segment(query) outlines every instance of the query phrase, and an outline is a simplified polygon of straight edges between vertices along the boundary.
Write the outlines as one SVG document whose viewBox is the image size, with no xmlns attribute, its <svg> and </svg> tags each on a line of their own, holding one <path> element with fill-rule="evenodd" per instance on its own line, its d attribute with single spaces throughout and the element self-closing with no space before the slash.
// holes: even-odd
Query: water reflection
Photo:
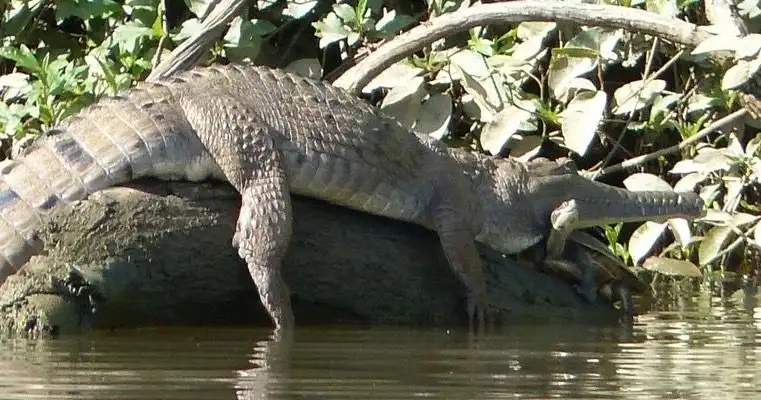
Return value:
<svg viewBox="0 0 761 400">
<path fill-rule="evenodd" d="M 288 399 L 300 397 L 321 399 L 378 398 L 386 399 L 419 397 L 456 399 L 489 398 L 599 398 L 622 397 L 634 399 L 669 398 L 711 399 L 754 398 L 761 394 L 754 384 L 761 381 L 758 344 L 761 309 L 751 302 L 697 298 L 678 311 L 664 311 L 640 316 L 632 328 L 561 325 L 512 326 L 493 334 L 475 337 L 442 329 L 351 328 L 300 328 L 290 340 L 271 341 L 266 330 L 238 329 L 175 329 L 130 331 L 48 341 L 0 340 L 0 398 L 57 398 Z"/>
</svg>

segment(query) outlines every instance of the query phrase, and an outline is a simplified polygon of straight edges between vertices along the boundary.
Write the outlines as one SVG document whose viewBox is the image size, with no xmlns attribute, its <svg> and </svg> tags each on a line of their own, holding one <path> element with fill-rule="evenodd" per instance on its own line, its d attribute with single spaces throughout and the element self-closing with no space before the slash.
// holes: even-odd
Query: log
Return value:
<svg viewBox="0 0 761 400">
<path fill-rule="evenodd" d="M 270 325 L 246 268 L 230 244 L 240 203 L 239 195 L 226 183 L 167 183 L 147 179 L 125 187 L 110 188 L 54 213 L 40 236 L 45 244 L 45 253 L 35 257 L 0 287 L 0 334 L 59 334 L 87 332 L 91 330 L 174 325 Z M 370 215 L 311 199 L 297 197 L 294 202 L 294 237 L 284 266 L 286 279 L 292 290 L 296 324 L 380 324 L 458 327 L 467 325 L 464 288 L 450 271 L 435 233 L 414 225 Z M 618 314 L 608 302 L 587 303 L 566 283 L 482 246 L 490 294 L 498 311 L 497 321 L 506 325 L 527 321 L 616 321 Z"/>
</svg>

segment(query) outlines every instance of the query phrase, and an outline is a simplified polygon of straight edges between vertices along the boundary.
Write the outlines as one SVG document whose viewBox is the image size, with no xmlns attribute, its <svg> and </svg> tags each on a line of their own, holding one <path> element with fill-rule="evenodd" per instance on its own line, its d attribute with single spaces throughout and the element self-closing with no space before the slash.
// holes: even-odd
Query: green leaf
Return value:
<svg viewBox="0 0 761 400">
<path fill-rule="evenodd" d="M 163 1 L 157 0 L 127 0 L 125 3 L 125 12 L 131 15 L 132 19 L 133 20 L 147 26 L 152 26 L 155 31 L 156 29 L 155 24 L 158 24 L 159 28 L 156 36 L 162 35 L 160 30 L 162 26 L 161 19 L 157 10 L 163 6 Z"/>
<path fill-rule="evenodd" d="M 244 20 L 237 16 L 232 22 L 228 31 L 224 38 L 225 46 L 234 47 L 258 47 L 262 37 L 276 30 L 276 27 L 268 21 L 255 19 L 249 20 Z"/>
<path fill-rule="evenodd" d="M 95 18 L 107 18 L 120 11 L 120 6 L 114 0 L 61 0 L 56 2 L 56 6 L 55 10 L 57 22 L 61 22 L 67 18 L 72 16 L 77 17 L 85 21 Z"/>
<path fill-rule="evenodd" d="M 136 22 L 129 22 L 125 24 L 117 26 L 112 35 L 114 41 L 118 44 L 121 51 L 128 53 L 135 53 L 139 42 L 144 38 L 152 38 L 153 30 Z"/>
<path fill-rule="evenodd" d="M 199 19 L 195 18 L 191 18 L 183 22 L 180 30 L 177 34 L 173 35 L 173 39 L 178 41 L 186 39 L 193 36 L 201 31 L 202 26 L 203 26 Z"/>
<path fill-rule="evenodd" d="M 567 47 L 563 48 L 553 49 L 553 56 L 579 57 L 580 58 L 586 57 L 589 58 L 595 58 L 598 56 L 598 52 L 594 49 L 575 47 Z"/>
<path fill-rule="evenodd" d="M 42 69 L 34 53 L 25 45 L 21 44 L 18 48 L 7 46 L 0 47 L 0 57 L 9 59 L 15 62 L 17 67 L 25 69 L 31 72 L 35 75 L 39 75 Z"/>
<path fill-rule="evenodd" d="M 390 36 L 394 35 L 415 22 L 415 19 L 410 16 L 403 14 L 397 14 L 395 10 L 391 10 L 383 15 L 379 21 L 375 25 L 375 30 L 384 36 Z"/>
<path fill-rule="evenodd" d="M 23 121 L 29 117 L 34 118 L 39 117 L 39 108 L 32 104 L 19 104 L 15 103 L 8 105 L 1 103 L 0 110 L 0 125 L 2 128 L 2 132 L 0 132 L 0 136 L 7 138 L 15 135 L 18 133 L 23 132 Z"/>
<path fill-rule="evenodd" d="M 368 8 L 367 0 L 358 0 L 356 11 L 356 15 L 361 19 L 365 19 L 370 17 L 371 12 Z"/>
</svg>

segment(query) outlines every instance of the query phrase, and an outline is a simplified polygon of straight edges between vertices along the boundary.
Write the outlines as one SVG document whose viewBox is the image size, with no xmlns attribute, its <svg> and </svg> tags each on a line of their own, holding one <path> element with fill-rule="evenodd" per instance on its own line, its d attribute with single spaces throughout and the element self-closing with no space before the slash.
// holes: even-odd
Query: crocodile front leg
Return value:
<svg viewBox="0 0 761 400">
<path fill-rule="evenodd" d="M 464 217 L 462 213 L 462 207 L 449 196 L 433 195 L 430 206 L 431 216 L 434 228 L 438 233 L 443 250 L 451 268 L 468 289 L 467 308 L 470 328 L 478 327 L 482 332 L 487 319 L 491 320 L 489 301 L 484 278 L 482 261 L 473 239 L 474 235 L 468 221 Z"/>
<path fill-rule="evenodd" d="M 563 253 L 566 242 L 571 233 L 579 226 L 581 217 L 580 216 L 579 208 L 575 200 L 570 200 L 564 202 L 552 211 L 550 218 L 551 222 L 551 229 L 547 240 L 546 257 L 549 259 L 559 259 Z"/>
</svg>

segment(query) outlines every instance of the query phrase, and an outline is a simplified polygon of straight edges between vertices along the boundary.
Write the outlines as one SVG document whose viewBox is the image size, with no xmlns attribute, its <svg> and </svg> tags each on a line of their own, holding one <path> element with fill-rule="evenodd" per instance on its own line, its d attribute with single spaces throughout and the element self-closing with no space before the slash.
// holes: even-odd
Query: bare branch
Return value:
<svg viewBox="0 0 761 400">
<path fill-rule="evenodd" d="M 199 61 L 202 56 L 210 47 L 214 40 L 218 38 L 227 26 L 238 14 L 242 7 L 248 3 L 246 0 L 222 0 L 208 15 L 203 21 L 200 31 L 173 50 L 168 58 L 162 61 L 152 72 L 147 79 L 150 81 L 173 75 L 179 72 L 192 68 Z"/>
<path fill-rule="evenodd" d="M 567 22 L 579 24 L 623 29 L 652 35 L 668 41 L 693 47 L 713 35 L 705 28 L 680 20 L 637 9 L 606 5 L 574 4 L 567 2 L 543 1 L 514 1 L 507 3 L 497 3 L 477 5 L 457 12 L 446 14 L 424 23 L 397 37 L 381 47 L 341 76 L 332 84 L 356 94 L 376 76 L 396 62 L 406 57 L 437 40 L 474 27 L 492 24 L 506 24 L 530 21 Z"/>
</svg>

